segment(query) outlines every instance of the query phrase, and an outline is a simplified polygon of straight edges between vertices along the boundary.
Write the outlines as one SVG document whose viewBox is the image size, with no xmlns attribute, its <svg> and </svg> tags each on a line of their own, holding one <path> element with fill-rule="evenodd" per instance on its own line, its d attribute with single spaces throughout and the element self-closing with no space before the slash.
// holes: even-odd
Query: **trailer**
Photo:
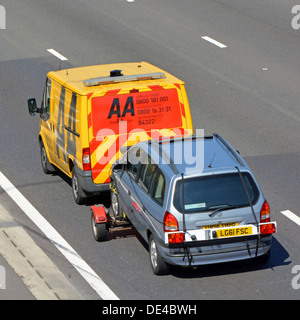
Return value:
<svg viewBox="0 0 300 320">
<path fill-rule="evenodd" d="M 101 204 L 91 206 L 91 223 L 93 235 L 96 241 L 101 242 L 106 241 L 108 234 L 115 231 L 124 230 L 132 227 L 132 225 L 125 215 L 121 218 L 115 216 L 112 207 L 107 208 L 102 204 Z"/>
</svg>

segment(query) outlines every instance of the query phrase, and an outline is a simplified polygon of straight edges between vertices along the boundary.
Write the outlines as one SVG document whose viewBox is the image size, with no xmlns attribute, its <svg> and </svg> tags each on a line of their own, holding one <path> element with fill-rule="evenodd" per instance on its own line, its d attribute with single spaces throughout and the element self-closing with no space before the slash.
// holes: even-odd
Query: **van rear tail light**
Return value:
<svg viewBox="0 0 300 320">
<path fill-rule="evenodd" d="M 83 148 L 82 153 L 82 159 L 83 169 L 84 171 L 88 171 L 91 170 L 90 153 L 90 149 L 88 148 Z"/>
<path fill-rule="evenodd" d="M 168 236 L 168 242 L 171 244 L 183 243 L 184 241 L 184 235 L 181 231 L 180 233 L 169 233 Z"/>
<path fill-rule="evenodd" d="M 170 212 L 166 211 L 164 216 L 163 223 L 164 228 L 164 232 L 168 232 L 179 231 L 178 222 L 177 220 Z"/>
<path fill-rule="evenodd" d="M 270 208 L 267 202 L 268 201 L 264 201 L 264 202 L 261 208 L 260 213 L 260 222 L 263 223 L 270 222 Z"/>
<path fill-rule="evenodd" d="M 265 224 L 260 224 L 260 234 L 266 235 L 267 234 L 272 234 L 276 232 L 276 223 L 263 223 Z"/>
</svg>

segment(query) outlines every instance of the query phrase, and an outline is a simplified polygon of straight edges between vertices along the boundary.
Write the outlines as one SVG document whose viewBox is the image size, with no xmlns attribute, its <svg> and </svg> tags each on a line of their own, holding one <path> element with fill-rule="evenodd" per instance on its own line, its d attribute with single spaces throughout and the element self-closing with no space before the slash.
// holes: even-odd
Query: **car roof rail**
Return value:
<svg viewBox="0 0 300 320">
<path fill-rule="evenodd" d="M 173 143 L 179 141 L 184 141 L 200 139 L 213 139 L 213 135 L 207 135 L 201 136 L 196 134 L 193 134 L 189 135 L 178 135 L 171 137 L 161 137 L 161 136 L 157 139 L 153 139 L 160 144 L 167 143 Z"/>
<path fill-rule="evenodd" d="M 240 165 L 240 166 L 244 167 L 245 165 L 242 161 L 238 156 L 233 148 L 219 135 L 219 134 L 215 133 L 212 135 L 219 140 L 224 146 L 232 155 L 235 159 Z"/>
</svg>

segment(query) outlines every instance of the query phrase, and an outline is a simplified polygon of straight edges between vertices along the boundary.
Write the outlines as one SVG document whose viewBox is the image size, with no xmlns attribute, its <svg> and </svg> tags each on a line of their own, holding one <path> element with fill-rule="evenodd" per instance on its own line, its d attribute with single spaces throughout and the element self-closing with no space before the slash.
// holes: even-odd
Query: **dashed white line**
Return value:
<svg viewBox="0 0 300 320">
<path fill-rule="evenodd" d="M 103 300 L 120 300 L 115 294 L 103 281 L 91 268 L 65 240 L 33 206 L 19 191 L 0 171 L 0 185 L 12 199 L 23 211 L 35 224 L 57 248 L 76 269 L 87 282 L 97 293 Z"/>
<path fill-rule="evenodd" d="M 284 210 L 286 211 L 281 211 L 281 213 L 294 222 L 298 225 L 300 226 L 300 217 L 295 214 L 289 210 Z"/>
<path fill-rule="evenodd" d="M 204 40 L 205 40 L 221 48 L 225 48 L 228 47 L 224 44 L 217 41 L 210 37 L 206 36 L 204 36 L 200 37 Z"/>
<path fill-rule="evenodd" d="M 53 49 L 47 49 L 47 51 L 59 59 L 63 61 L 65 61 L 69 59 L 65 57 L 60 53 Z"/>
</svg>

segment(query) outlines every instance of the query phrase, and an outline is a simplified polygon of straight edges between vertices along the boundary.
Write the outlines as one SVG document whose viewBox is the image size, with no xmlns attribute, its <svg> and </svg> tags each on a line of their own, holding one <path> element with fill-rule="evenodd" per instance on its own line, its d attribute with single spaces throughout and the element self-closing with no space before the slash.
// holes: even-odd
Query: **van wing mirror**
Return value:
<svg viewBox="0 0 300 320">
<path fill-rule="evenodd" d="M 28 99 L 28 109 L 29 113 L 31 116 L 35 116 L 36 113 L 40 113 L 40 108 L 39 110 L 37 106 L 36 99 L 34 98 L 30 98 L 32 99 Z"/>
</svg>

